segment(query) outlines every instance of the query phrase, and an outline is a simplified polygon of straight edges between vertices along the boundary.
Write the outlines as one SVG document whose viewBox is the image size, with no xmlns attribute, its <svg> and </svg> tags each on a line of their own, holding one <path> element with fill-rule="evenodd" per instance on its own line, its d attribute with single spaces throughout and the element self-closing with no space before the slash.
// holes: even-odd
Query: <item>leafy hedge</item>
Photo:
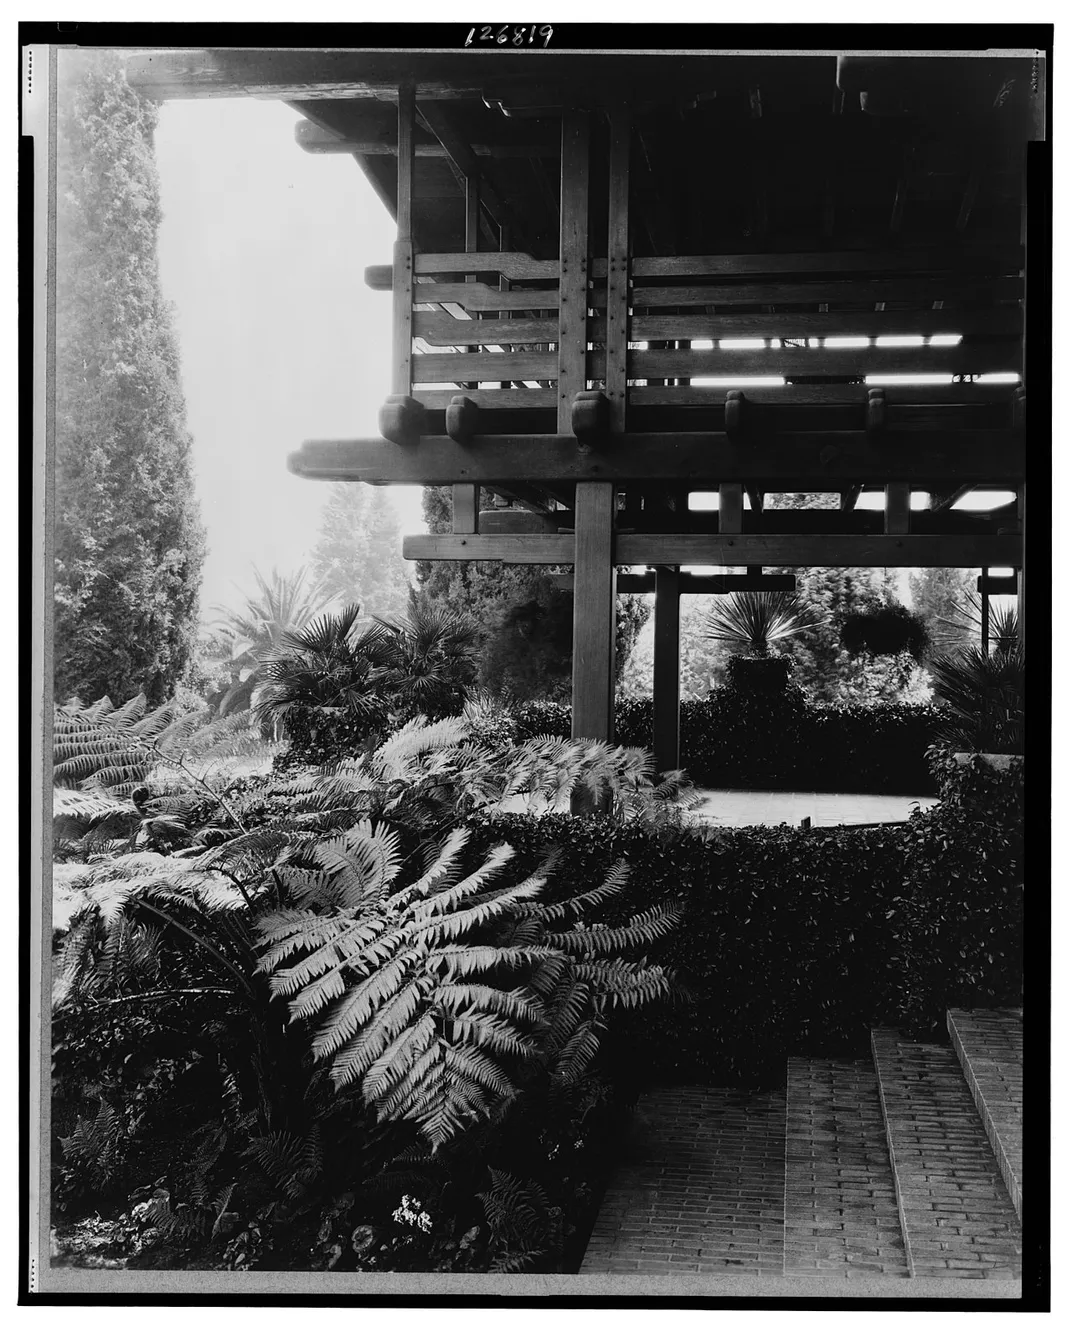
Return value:
<svg viewBox="0 0 1072 1332">
<path fill-rule="evenodd" d="M 934 741 L 942 711 L 930 705 L 816 706 L 807 703 L 800 692 L 791 686 L 781 695 L 760 695 L 730 688 L 717 689 L 706 699 L 681 703 L 681 763 L 697 785 L 749 789 L 796 789 L 928 795 L 937 791 L 925 754 Z M 569 736 L 571 720 L 569 704 L 529 703 L 512 710 L 520 740 L 538 734 Z M 652 746 L 652 700 L 642 699 L 618 701 L 616 741 L 625 746 Z"/>
<path fill-rule="evenodd" d="M 653 951 L 650 958 L 673 965 L 691 997 L 674 1008 L 626 1022 L 621 1031 L 622 1068 L 642 1079 L 751 1085 L 776 1084 L 783 1076 L 788 1054 L 847 1057 L 864 1054 L 872 1025 L 897 1024 L 922 1035 L 940 1032 L 949 1006 L 989 1006 L 1021 1002 L 1022 766 L 996 774 L 975 757 L 966 770 L 940 759 L 943 802 L 901 825 L 872 828 L 743 828 L 681 836 L 593 817 L 498 815 L 476 821 L 482 840 L 510 842 L 527 868 L 552 848 L 558 852 L 561 883 L 594 883 L 618 857 L 628 861 L 632 879 L 615 911 L 640 912 L 673 897 L 684 897 L 686 916 L 677 932 Z"/>
</svg>

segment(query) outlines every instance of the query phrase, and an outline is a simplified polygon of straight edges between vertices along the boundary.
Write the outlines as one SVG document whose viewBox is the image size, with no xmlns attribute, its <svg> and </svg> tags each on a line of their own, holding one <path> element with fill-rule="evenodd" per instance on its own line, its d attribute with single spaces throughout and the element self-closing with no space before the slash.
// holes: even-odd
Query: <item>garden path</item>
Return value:
<svg viewBox="0 0 1072 1332">
<path fill-rule="evenodd" d="M 925 810 L 937 802 L 935 798 L 926 796 L 768 791 L 714 790 L 701 789 L 702 802 L 694 811 L 704 822 L 722 826 L 775 825 L 782 823 L 798 826 L 804 818 L 810 818 L 812 826 L 905 821 L 916 806 Z"/>
</svg>

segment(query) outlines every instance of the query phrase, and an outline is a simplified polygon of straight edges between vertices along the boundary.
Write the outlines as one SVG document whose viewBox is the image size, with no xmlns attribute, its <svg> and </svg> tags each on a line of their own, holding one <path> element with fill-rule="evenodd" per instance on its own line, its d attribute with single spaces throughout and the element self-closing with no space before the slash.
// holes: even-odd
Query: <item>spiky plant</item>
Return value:
<svg viewBox="0 0 1072 1332">
<path fill-rule="evenodd" d="M 981 641 L 984 618 L 982 597 L 977 593 L 969 590 L 952 609 L 949 617 L 939 617 L 935 637 L 939 645 L 948 648 L 961 645 L 967 629 L 977 641 Z M 987 615 L 987 648 L 989 652 L 1000 655 L 1013 651 L 1021 642 L 1019 615 L 1015 606 L 991 607 Z"/>
<path fill-rule="evenodd" d="M 737 650 L 758 657 L 770 656 L 773 648 L 789 641 L 806 629 L 822 623 L 824 618 L 791 592 L 739 592 L 720 599 L 708 614 L 705 635 L 708 639 L 726 643 Z"/>
<path fill-rule="evenodd" d="M 1004 650 L 987 655 L 975 647 L 935 660 L 930 667 L 934 692 L 945 705 L 945 715 L 936 734 L 940 742 L 958 750 L 998 753 L 1023 753 L 1025 696 L 1025 659 L 1023 649 L 1018 640 Z"/>
</svg>

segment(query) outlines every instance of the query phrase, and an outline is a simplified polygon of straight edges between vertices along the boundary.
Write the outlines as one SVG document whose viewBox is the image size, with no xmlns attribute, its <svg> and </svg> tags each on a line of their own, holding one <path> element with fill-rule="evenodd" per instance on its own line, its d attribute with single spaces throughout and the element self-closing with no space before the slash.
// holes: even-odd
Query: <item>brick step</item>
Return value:
<svg viewBox="0 0 1072 1332">
<path fill-rule="evenodd" d="M 953 1009 L 947 1015 L 947 1025 L 952 1043 L 1018 1218 L 1022 1220 L 1021 1181 L 1022 1167 L 1023 1037 L 1022 1011 L 1013 1009 L 991 1010 Z"/>
<path fill-rule="evenodd" d="M 872 1046 L 909 1271 L 912 1277 L 1020 1279 L 1021 1227 L 955 1052 L 949 1048 L 912 1042 L 889 1028 L 872 1031 Z"/>
<path fill-rule="evenodd" d="M 903 1240 L 875 1070 L 869 1061 L 846 1063 L 826 1060 L 790 1058 L 787 1076 L 784 1273 L 794 1277 L 909 1277 L 909 1270 Z"/>
<path fill-rule="evenodd" d="M 705 1273 L 723 1276 L 779 1276 L 783 1275 L 785 1094 L 687 1087 L 655 1089 L 640 1097 L 636 1119 L 639 1126 L 605 1196 L 580 1271 L 584 1275 L 600 1273 L 670 1275 Z"/>
</svg>

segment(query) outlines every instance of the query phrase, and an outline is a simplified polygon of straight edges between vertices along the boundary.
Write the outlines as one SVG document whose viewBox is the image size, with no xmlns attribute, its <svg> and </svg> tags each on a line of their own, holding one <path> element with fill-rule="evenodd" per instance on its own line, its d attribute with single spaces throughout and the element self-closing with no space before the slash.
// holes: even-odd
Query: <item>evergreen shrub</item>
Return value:
<svg viewBox="0 0 1072 1332">
<path fill-rule="evenodd" d="M 942 712 L 932 705 L 883 704 L 877 705 L 812 705 L 790 684 L 782 694 L 756 695 L 725 686 L 704 699 L 681 703 L 681 764 L 696 785 L 737 789 L 793 789 L 869 793 L 936 794 L 937 788 L 925 754 L 935 740 Z M 570 735 L 571 711 L 568 704 L 528 703 L 511 710 L 519 741 L 539 734 Z M 618 702 L 616 742 L 622 745 L 652 747 L 652 700 L 632 699 Z"/>
<path fill-rule="evenodd" d="M 856 828 L 748 827 L 677 835 L 596 817 L 485 815 L 475 822 L 481 843 L 508 840 L 526 868 L 553 846 L 562 883 L 594 881 L 620 857 L 629 864 L 630 879 L 615 911 L 635 914 L 673 898 L 685 900 L 680 928 L 649 951 L 649 960 L 672 966 L 689 993 L 688 1001 L 623 1025 L 619 1045 L 623 1071 L 640 1080 L 718 1085 L 775 1085 L 783 1078 L 787 1056 L 852 1057 L 865 1055 L 871 1026 L 892 1023 L 924 1037 L 940 1034 L 948 1007 L 988 1007 L 1020 1002 L 1023 880 L 1022 766 L 999 773 L 974 760 L 962 770 L 935 753 L 948 799 L 898 825 Z"/>
</svg>

